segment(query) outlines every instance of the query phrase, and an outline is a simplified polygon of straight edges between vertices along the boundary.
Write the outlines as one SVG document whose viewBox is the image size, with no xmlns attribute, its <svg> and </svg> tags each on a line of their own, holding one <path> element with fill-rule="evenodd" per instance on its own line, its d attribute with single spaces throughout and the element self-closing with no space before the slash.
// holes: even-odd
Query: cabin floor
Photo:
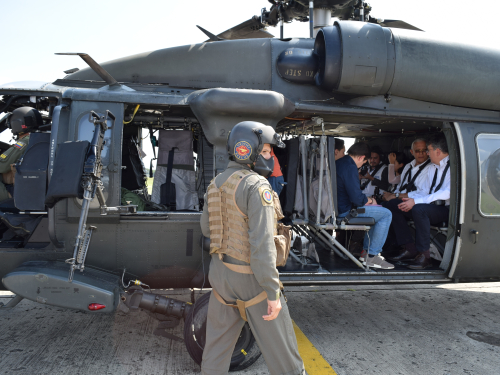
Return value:
<svg viewBox="0 0 500 375">
<path fill-rule="evenodd" d="M 327 272 L 331 273 L 340 272 L 344 273 L 347 272 L 365 272 L 361 269 L 349 259 L 343 259 L 328 249 L 324 248 L 317 248 L 318 255 L 320 259 L 321 268 L 316 265 L 303 265 L 292 257 L 288 258 L 286 266 L 278 268 L 283 272 L 308 272 L 306 273 L 315 272 Z M 391 270 L 379 270 L 377 271 L 390 272 L 416 272 L 406 267 L 408 263 L 402 262 L 390 262 L 396 267 Z M 444 272 L 439 267 L 440 262 L 432 258 L 433 266 L 425 269 L 425 271 L 437 271 Z"/>
<path fill-rule="evenodd" d="M 350 259 L 343 259 L 328 248 L 320 246 L 315 242 L 316 249 L 319 259 L 319 265 L 313 259 L 300 257 L 299 252 L 292 248 L 291 250 L 296 256 L 290 255 L 285 266 L 278 268 L 280 275 L 280 279 L 284 285 L 296 285 L 316 283 L 364 283 L 397 282 L 442 282 L 448 279 L 444 270 L 440 268 L 440 262 L 432 258 L 432 267 L 429 267 L 424 270 L 412 270 L 406 267 L 408 262 L 391 262 L 395 267 L 389 270 L 383 269 L 371 269 L 368 271 L 359 267 Z"/>
</svg>

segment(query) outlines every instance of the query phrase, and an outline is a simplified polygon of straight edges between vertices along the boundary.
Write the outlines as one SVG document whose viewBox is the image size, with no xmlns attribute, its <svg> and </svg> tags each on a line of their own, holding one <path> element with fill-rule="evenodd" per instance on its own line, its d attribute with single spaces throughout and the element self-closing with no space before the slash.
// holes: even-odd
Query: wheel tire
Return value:
<svg viewBox="0 0 500 375">
<path fill-rule="evenodd" d="M 208 309 L 208 305 L 211 293 L 206 293 L 196 301 L 193 312 L 186 317 L 184 328 L 184 338 L 187 350 L 191 357 L 197 364 L 201 365 L 203 351 L 206 341 L 206 325 Z M 260 350 L 255 343 L 255 339 L 252 333 L 248 323 L 245 323 L 237 342 L 232 357 L 229 371 L 239 371 L 247 368 L 257 361 L 261 354 Z"/>
</svg>

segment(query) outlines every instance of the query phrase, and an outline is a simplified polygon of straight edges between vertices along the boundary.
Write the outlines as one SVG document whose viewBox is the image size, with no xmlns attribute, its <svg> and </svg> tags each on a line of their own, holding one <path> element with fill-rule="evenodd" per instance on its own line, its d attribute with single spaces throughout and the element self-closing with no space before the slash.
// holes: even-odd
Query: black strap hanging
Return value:
<svg viewBox="0 0 500 375">
<path fill-rule="evenodd" d="M 385 164 L 379 164 L 370 175 L 375 176 L 378 172 Z M 371 181 L 372 180 L 368 180 L 363 183 L 360 188 L 361 188 L 362 191 L 366 188 Z"/>
<path fill-rule="evenodd" d="M 170 193 L 172 174 L 174 155 L 175 149 L 179 149 L 177 147 L 173 147 L 169 152 L 166 179 L 166 192 L 167 202 L 166 204 L 168 208 L 168 211 L 170 211 L 171 204 L 170 197 Z"/>
<path fill-rule="evenodd" d="M 153 160 L 157 160 L 155 147 L 157 146 L 157 140 L 155 136 L 151 125 L 149 126 L 150 140 L 152 145 L 153 155 L 154 156 L 152 160 L 151 158 L 150 165 L 149 177 L 152 178 L 153 178 Z"/>
<path fill-rule="evenodd" d="M 401 192 L 407 188 L 408 183 L 404 185 L 403 184 L 406 181 L 410 181 L 412 177 L 411 174 L 412 169 L 411 164 L 407 172 L 403 178 L 402 182 L 402 185 Z"/>
<path fill-rule="evenodd" d="M 419 169 L 413 178 L 412 179 L 411 172 L 411 166 L 409 172 L 410 172 L 409 177 L 408 183 L 401 188 L 401 192 L 403 192 L 403 190 L 407 190 L 407 192 L 411 192 L 417 190 L 414 184 L 416 180 L 421 173 L 430 162 L 429 158 L 427 161 L 422 164 L 419 168 Z"/>
<path fill-rule="evenodd" d="M 450 163 L 448 159 L 448 161 L 444 171 L 443 172 L 440 182 L 434 191 L 435 192 L 439 191 L 443 184 L 447 173 L 450 166 Z M 431 187 L 429 191 L 429 194 L 433 194 L 433 189 L 437 179 L 438 169 L 437 167 L 436 169 L 432 183 Z"/>
</svg>

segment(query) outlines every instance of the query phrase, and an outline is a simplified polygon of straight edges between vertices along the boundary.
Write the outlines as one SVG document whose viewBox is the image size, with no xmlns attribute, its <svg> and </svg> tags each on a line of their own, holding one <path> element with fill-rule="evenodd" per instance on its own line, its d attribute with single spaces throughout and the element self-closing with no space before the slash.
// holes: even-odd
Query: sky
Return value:
<svg viewBox="0 0 500 375">
<path fill-rule="evenodd" d="M 0 51 L 0 85 L 20 81 L 30 81 L 51 82 L 66 75 L 62 71 L 74 68 L 85 68 L 86 64 L 78 56 L 55 56 L 55 52 L 86 52 L 99 63 L 130 55 L 164 48 L 203 42 L 207 37 L 196 28 L 198 24 L 216 35 L 256 15 L 260 15 L 261 8 L 271 6 L 266 0 L 192 0 L 188 1 L 168 0 L 143 0 L 139 2 L 134 0 L 73 0 L 69 1 L 53 0 L 0 0 L 2 37 L 2 47 Z M 480 6 L 472 6 L 470 1 L 460 0 L 453 1 L 421 0 L 414 1 L 400 0 L 374 0 L 369 2 L 373 8 L 371 16 L 378 18 L 403 20 L 430 33 L 438 35 L 444 39 L 450 39 L 478 45 L 493 46 L 500 49 L 500 39 L 495 37 L 498 33 L 496 9 L 492 9 L 492 2 L 482 2 Z M 297 23 L 285 24 L 285 37 L 309 37 L 309 27 L 307 23 Z M 271 28 L 267 30 L 279 37 L 279 28 Z M 6 141 L 3 133 L 0 139 Z"/>
<path fill-rule="evenodd" d="M 54 52 L 84 52 L 90 54 L 98 63 L 138 53 L 175 46 L 203 42 L 207 37 L 195 27 L 199 25 L 216 34 L 259 14 L 262 7 L 269 8 L 270 4 L 265 0 L 223 0 L 158 1 L 144 0 L 139 2 L 134 0 L 73 0 L 69 1 L 51 0 L 0 0 L 2 35 L 2 48 L 0 54 L 0 84 L 30 80 L 47 82 L 64 77 L 63 71 L 76 67 L 83 68 L 87 65 L 77 56 L 55 56 Z M 451 38 L 468 43 L 487 45 L 497 44 L 500 49 L 500 40 L 493 37 L 499 33 L 495 13 L 488 15 L 488 1 L 471 9 L 470 1 L 461 0 L 453 1 L 420 0 L 416 1 L 398 0 L 374 0 L 369 2 L 373 8 L 371 15 L 378 18 L 403 20 L 433 34 L 437 34 L 446 39 Z M 308 24 L 296 22 L 285 26 L 285 37 L 308 37 Z M 271 28 L 267 31 L 279 36 L 279 28 Z"/>
</svg>

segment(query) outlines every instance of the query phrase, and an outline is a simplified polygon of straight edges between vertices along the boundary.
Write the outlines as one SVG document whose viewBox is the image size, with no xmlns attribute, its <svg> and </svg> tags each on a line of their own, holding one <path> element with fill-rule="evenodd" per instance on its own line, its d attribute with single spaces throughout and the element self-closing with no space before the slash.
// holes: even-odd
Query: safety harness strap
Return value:
<svg viewBox="0 0 500 375">
<path fill-rule="evenodd" d="M 382 163 L 381 163 L 370 173 L 370 175 L 375 176 L 382 167 L 386 165 Z M 371 181 L 372 180 L 367 180 L 360 187 L 362 191 L 366 188 Z"/>
<path fill-rule="evenodd" d="M 218 301 L 224 305 L 232 307 L 238 309 L 243 320 L 247 322 L 246 309 L 263 301 L 267 298 L 267 293 L 264 291 L 255 297 L 248 301 L 236 300 L 236 304 L 230 304 L 225 301 L 219 294 L 216 290 L 212 288 L 212 292 Z"/>
</svg>

